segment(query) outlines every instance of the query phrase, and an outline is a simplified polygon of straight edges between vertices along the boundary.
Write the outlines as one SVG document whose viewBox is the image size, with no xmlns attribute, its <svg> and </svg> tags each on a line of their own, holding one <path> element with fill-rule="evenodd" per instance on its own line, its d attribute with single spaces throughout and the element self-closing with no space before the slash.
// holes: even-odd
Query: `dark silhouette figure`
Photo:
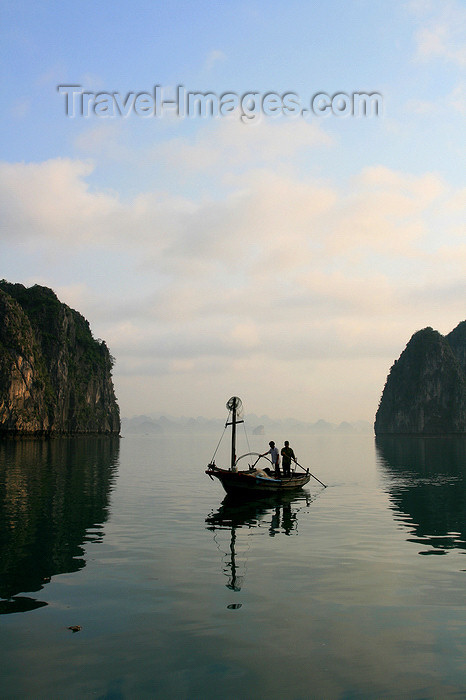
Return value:
<svg viewBox="0 0 466 700">
<path fill-rule="evenodd" d="M 289 446 L 289 442 L 285 440 L 284 445 L 281 451 L 282 461 L 283 473 L 285 477 L 291 477 L 291 459 L 296 463 L 296 458 L 293 449 Z"/>
</svg>

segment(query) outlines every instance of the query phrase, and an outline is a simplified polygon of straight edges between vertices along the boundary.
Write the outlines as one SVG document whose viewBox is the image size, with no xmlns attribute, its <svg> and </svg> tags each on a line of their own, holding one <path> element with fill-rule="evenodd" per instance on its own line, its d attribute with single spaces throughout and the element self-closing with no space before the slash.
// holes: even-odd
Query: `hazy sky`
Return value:
<svg viewBox="0 0 466 700">
<path fill-rule="evenodd" d="M 241 1 L 3 1 L 2 6 L 2 132 L 0 277 L 27 285 L 44 284 L 88 319 L 95 336 L 105 339 L 116 359 L 114 382 L 123 416 L 157 411 L 183 415 L 224 416 L 224 402 L 234 393 L 242 398 L 247 411 L 308 420 L 372 420 L 389 368 L 415 330 L 430 325 L 445 334 L 465 318 L 466 5 L 453 0 Z M 253 113 L 252 102 L 244 120 L 238 112 L 211 117 L 180 116 L 168 105 L 152 115 L 150 98 L 161 85 L 164 100 L 174 100 L 179 84 L 188 92 L 243 95 L 293 94 L 306 108 L 315 94 L 377 93 L 384 97 L 382 115 L 366 117 L 327 113 Z M 57 90 L 58 85 L 79 85 L 87 94 L 87 116 L 66 114 L 66 96 Z M 111 113 L 102 93 L 115 93 L 127 116 Z M 130 111 L 131 100 L 140 92 L 150 95 L 144 99 Z"/>
</svg>

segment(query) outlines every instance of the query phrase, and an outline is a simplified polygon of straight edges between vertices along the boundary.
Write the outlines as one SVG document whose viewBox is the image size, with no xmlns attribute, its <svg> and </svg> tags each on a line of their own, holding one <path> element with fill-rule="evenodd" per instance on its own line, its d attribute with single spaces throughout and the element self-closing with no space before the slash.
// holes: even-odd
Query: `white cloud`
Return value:
<svg viewBox="0 0 466 700">
<path fill-rule="evenodd" d="M 439 108 L 437 103 L 427 100 L 422 100 L 417 98 L 413 98 L 406 101 L 405 109 L 408 113 L 412 113 L 417 115 L 425 116 L 423 115 L 431 116 L 437 112 Z"/>
<path fill-rule="evenodd" d="M 449 106 L 457 112 L 462 115 L 466 115 L 466 82 L 462 82 L 454 89 L 446 100 L 447 106 Z"/>
<path fill-rule="evenodd" d="M 212 49 L 209 53 L 206 59 L 204 68 L 204 72 L 211 73 L 214 68 L 219 64 L 223 63 L 226 59 L 226 55 L 223 51 L 216 49 Z"/>
<path fill-rule="evenodd" d="M 154 159 L 161 160 L 169 167 L 175 168 L 180 171 L 209 173 L 214 169 L 215 176 L 227 181 L 231 174 L 247 171 L 252 163 L 255 167 L 277 165 L 282 168 L 286 168 L 293 158 L 305 157 L 312 148 L 333 146 L 333 139 L 317 122 L 309 123 L 301 119 L 289 119 L 285 122 L 268 119 L 246 124 L 237 118 L 222 118 L 214 121 L 210 120 L 206 127 L 198 129 L 194 139 L 175 137 L 153 147 L 152 152 Z"/>
<path fill-rule="evenodd" d="M 258 347 L 260 343 L 260 339 L 257 324 L 251 321 L 246 321 L 235 325 L 234 325 L 230 333 L 230 336 L 233 342 L 247 349 Z"/>
<path fill-rule="evenodd" d="M 117 359 L 116 382 L 126 386 L 125 376 L 139 376 L 184 390 L 175 377 L 183 377 L 186 394 L 209 369 L 227 384 L 233 372 L 239 385 L 251 380 L 259 395 L 266 376 L 280 376 L 289 383 L 291 393 L 299 390 L 298 372 L 314 376 L 316 365 L 322 368 L 313 392 L 324 394 L 336 381 L 328 368 L 339 359 L 347 363 L 363 364 L 363 358 L 376 358 L 386 370 L 413 331 L 424 325 L 455 325 L 464 316 L 464 240 L 457 232 L 464 209 L 464 191 L 454 190 L 436 174 L 412 175 L 379 166 L 365 169 L 344 186 L 307 179 L 265 164 L 244 174 L 232 174 L 225 185 L 225 194 L 215 198 L 168 196 L 163 190 L 148 191 L 123 202 L 117 193 L 110 193 L 89 185 L 93 166 L 85 162 L 59 159 L 37 164 L 3 164 L 0 169 L 2 212 L 6 232 L 0 245 L 7 252 L 24 240 L 47 258 L 50 253 L 60 257 L 60 266 L 51 266 L 49 283 L 64 301 L 80 310 L 90 321 L 96 335 L 105 338 Z"/>
<path fill-rule="evenodd" d="M 461 80 L 455 88 L 444 95 L 439 95 L 435 101 L 412 99 L 408 100 L 405 105 L 405 110 L 414 115 L 431 119 L 434 117 L 446 120 L 450 118 L 456 114 L 462 116 L 466 114 L 466 84 Z"/>
<path fill-rule="evenodd" d="M 464 39 L 466 32 L 466 9 L 464 4 L 451 0 L 444 0 L 440 3 L 420 2 L 411 3 L 411 7 L 419 23 L 415 36 L 417 51 L 417 59 L 424 60 L 442 59 L 462 67 L 466 66 L 466 45 Z"/>
<path fill-rule="evenodd" d="M 1 163 L 0 168 L 0 186 L 2 201 L 2 227 L 5 237 L 34 239 L 40 237 L 71 240 L 77 236 L 79 240 L 97 240 L 99 232 L 103 230 L 103 222 L 108 227 L 110 221 L 119 214 L 121 208 L 116 198 L 102 192 L 91 193 L 85 179 L 92 173 L 92 164 L 66 159 L 55 159 L 39 163 Z"/>
<path fill-rule="evenodd" d="M 12 116 L 16 119 L 21 120 L 28 116 L 31 112 L 32 105 L 32 101 L 30 97 L 24 97 L 14 100 L 10 108 L 10 112 Z"/>
</svg>

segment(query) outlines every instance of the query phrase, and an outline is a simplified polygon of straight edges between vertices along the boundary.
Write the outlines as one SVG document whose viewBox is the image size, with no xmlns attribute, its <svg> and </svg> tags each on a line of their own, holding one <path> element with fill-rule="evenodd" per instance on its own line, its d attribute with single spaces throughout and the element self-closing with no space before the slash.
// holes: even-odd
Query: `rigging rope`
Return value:
<svg viewBox="0 0 466 700">
<path fill-rule="evenodd" d="M 225 424 L 225 426 L 219 441 L 215 450 L 213 456 L 211 460 L 211 464 L 215 462 L 214 461 L 215 457 L 228 425 L 228 422 L 230 417 L 231 411 L 230 411 L 228 415 L 227 420 Z"/>
<path fill-rule="evenodd" d="M 249 452 L 251 452 L 251 450 L 250 446 L 246 429 L 245 422 L 243 422 L 243 426 L 245 434 L 247 444 Z"/>
</svg>

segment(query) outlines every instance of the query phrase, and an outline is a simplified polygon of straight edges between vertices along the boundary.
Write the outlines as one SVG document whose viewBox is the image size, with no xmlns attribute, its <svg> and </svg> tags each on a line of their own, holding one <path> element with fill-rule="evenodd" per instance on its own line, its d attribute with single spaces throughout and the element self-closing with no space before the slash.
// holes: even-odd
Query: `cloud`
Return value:
<svg viewBox="0 0 466 700">
<path fill-rule="evenodd" d="M 38 164 L 3 164 L 0 168 L 0 184 L 4 198 L 2 216 L 6 239 L 23 239 L 54 248 L 112 249 L 122 255 L 128 253 L 142 275 L 156 274 L 160 316 L 173 314 L 177 306 L 180 317 L 216 309 L 230 298 L 237 301 L 243 290 L 259 289 L 263 298 L 281 300 L 288 298 L 287 289 L 292 287 L 294 300 L 311 287 L 332 278 L 332 289 L 346 281 L 352 289 L 358 280 L 371 278 L 374 257 L 423 263 L 442 245 L 459 245 L 457 223 L 464 209 L 464 191 L 454 191 L 436 174 L 408 175 L 380 166 L 365 169 L 343 188 L 313 180 L 304 180 L 265 168 L 251 169 L 246 176 L 229 179 L 230 192 L 216 200 L 169 196 L 164 191 L 140 193 L 124 203 L 117 194 L 89 187 L 88 181 L 93 166 L 86 162 L 58 159 Z M 432 221 L 443 220 L 441 238 L 432 229 Z M 214 296 L 210 293 L 213 285 L 219 290 Z"/>
<path fill-rule="evenodd" d="M 192 213 L 194 207 L 190 202 L 162 193 L 151 193 L 135 196 L 130 203 L 123 202 L 117 193 L 99 189 L 92 189 L 88 180 L 94 169 L 92 162 L 58 158 L 39 163 L 0 163 L 0 201 L 2 209 L 1 227 L 5 239 L 27 240 L 33 244 L 44 243 L 74 249 L 92 246 L 97 249 L 113 245 L 131 246 L 130 241 L 138 241 L 140 247 L 147 245 L 154 253 L 170 244 L 165 231 L 176 236 L 178 223 L 185 225 L 187 216 Z"/>
<path fill-rule="evenodd" d="M 285 122 L 268 119 L 249 124 L 245 124 L 238 119 L 222 118 L 197 131 L 194 138 L 176 137 L 154 146 L 152 151 L 154 158 L 160 159 L 169 167 L 174 167 L 180 171 L 208 173 L 214 171 L 215 177 L 221 176 L 223 180 L 228 179 L 229 174 L 247 171 L 253 163 L 255 167 L 278 164 L 283 168 L 294 158 L 305 157 L 312 148 L 333 146 L 334 140 L 318 123 L 308 123 L 301 119 L 289 119 Z"/>
<path fill-rule="evenodd" d="M 134 154 L 132 150 L 125 142 L 125 129 L 127 129 L 127 122 L 123 119 L 111 121 L 106 120 L 98 123 L 90 128 L 84 130 L 76 136 L 74 143 L 76 149 L 87 157 L 103 159 L 110 163 L 134 161 Z"/>
<path fill-rule="evenodd" d="M 312 373 L 338 361 L 357 364 L 378 359 L 385 371 L 417 326 L 436 325 L 436 317 L 452 327 L 464 316 L 464 245 L 459 226 L 464 217 L 464 190 L 455 190 L 436 173 L 414 175 L 379 166 L 364 169 L 345 183 L 324 182 L 264 163 L 245 172 L 230 173 L 217 197 L 168 195 L 163 189 L 153 189 L 123 200 L 120 195 L 90 184 L 94 169 L 90 162 L 60 159 L 37 163 L 3 163 L 0 168 L 0 188 L 4 232 L 0 245 L 6 255 L 23 243 L 23 264 L 31 280 L 38 256 L 55 261 L 43 264 L 40 281 L 55 288 L 59 297 L 89 318 L 96 335 L 105 338 L 117 360 L 116 377 L 121 386 L 130 387 L 124 377 L 157 377 L 157 381 L 184 390 L 176 377 L 182 377 L 188 388 L 197 376 L 237 377 L 239 384 L 247 379 L 259 385 L 264 376 L 282 376 L 292 391 L 300 391 L 296 372 Z M 298 148 L 299 138 L 287 133 L 288 143 Z"/>
<path fill-rule="evenodd" d="M 416 48 L 416 58 L 423 61 L 438 59 L 444 60 L 462 67 L 466 66 L 466 46 L 464 40 L 466 28 L 466 7 L 454 0 L 445 0 L 441 3 L 419 2 L 411 3 L 411 8 L 418 20 L 419 26 L 415 34 Z"/>
<path fill-rule="evenodd" d="M 14 100 L 10 108 L 10 113 L 15 119 L 22 120 L 30 114 L 32 106 L 32 102 L 30 97 L 24 97 Z"/>
<path fill-rule="evenodd" d="M 103 192 L 91 193 L 86 180 L 93 170 L 92 164 L 68 159 L 55 159 L 39 163 L 0 163 L 0 191 L 2 211 L 2 225 L 3 235 L 8 238 L 26 238 L 34 240 L 39 236 L 49 239 L 58 239 L 97 240 L 99 232 L 103 230 L 103 222 L 108 226 L 121 209 L 116 198 Z"/>
<path fill-rule="evenodd" d="M 405 105 L 405 109 L 407 112 L 420 117 L 425 117 L 431 120 L 433 116 L 445 120 L 456 114 L 462 116 L 466 115 L 466 84 L 462 80 L 451 91 L 444 95 L 438 97 L 436 101 L 413 99 L 408 100 Z"/>
<path fill-rule="evenodd" d="M 456 86 L 449 96 L 447 100 L 447 105 L 463 116 L 466 115 L 466 82 L 462 82 Z"/>
<path fill-rule="evenodd" d="M 217 49 L 215 49 L 210 51 L 206 59 L 203 72 L 210 73 L 217 65 L 222 63 L 226 60 L 226 56 L 224 52 Z"/>
<path fill-rule="evenodd" d="M 434 102 L 427 100 L 423 100 L 416 98 L 412 98 L 407 101 L 405 106 L 405 110 L 409 113 L 422 116 L 431 116 L 438 111 L 438 104 Z"/>
</svg>

